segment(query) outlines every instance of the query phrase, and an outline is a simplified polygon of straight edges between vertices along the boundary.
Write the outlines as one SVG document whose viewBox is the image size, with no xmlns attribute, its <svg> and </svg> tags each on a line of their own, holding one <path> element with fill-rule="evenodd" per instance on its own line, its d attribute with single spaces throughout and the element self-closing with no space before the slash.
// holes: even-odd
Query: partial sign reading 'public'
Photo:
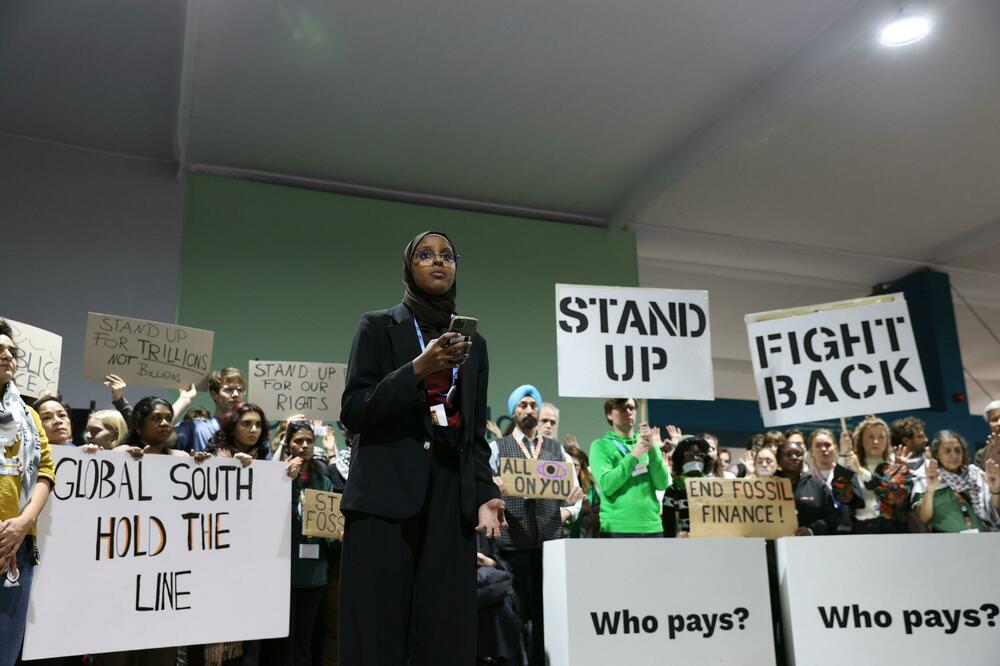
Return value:
<svg viewBox="0 0 1000 666">
<path fill-rule="evenodd" d="M 250 380 L 249 385 L 251 399 L 263 408 L 266 414 L 273 418 L 284 418 L 294 414 L 303 414 L 308 418 L 335 422 L 339 419 L 341 397 L 345 386 L 346 364 L 328 363 L 250 360 L 249 365 Z"/>
<path fill-rule="evenodd" d="M 193 383 L 198 384 L 210 373 L 214 332 L 172 324 L 89 312 L 85 336 L 82 378 L 101 381 L 107 374 L 117 374 L 129 384 L 170 388 L 176 388 Z"/>
<path fill-rule="evenodd" d="M 574 464 L 566 460 L 557 461 L 502 457 L 499 459 L 500 477 L 506 495 L 526 498 L 567 499 L 572 492 L 575 478 Z"/>
<path fill-rule="evenodd" d="M 686 484 L 692 537 L 759 537 L 771 539 L 793 535 L 798 527 L 793 494 L 790 481 L 784 478 L 771 477 L 752 479 L 686 478 Z"/>
<path fill-rule="evenodd" d="M 766 427 L 874 413 L 926 408 L 929 403 L 907 306 L 901 293 L 745 316 L 762 417 Z"/>
<path fill-rule="evenodd" d="M 24 649 L 26 660 L 158 647 L 277 637 L 287 634 L 287 627 L 273 621 L 287 613 L 289 593 L 291 521 L 289 481 L 280 462 L 255 461 L 245 468 L 235 461 L 215 459 L 198 464 L 189 458 L 147 454 L 140 462 L 113 451 L 88 454 L 71 447 L 53 447 L 57 481 L 38 525 L 39 549 L 45 562 L 35 569 Z M 114 632 L 85 621 L 66 622 L 66 618 L 113 618 Z"/>
<path fill-rule="evenodd" d="M 559 395 L 566 397 L 630 396 L 636 398 L 713 400 L 714 392 L 707 291 L 700 291 L 556 284 L 557 347 Z"/>
<path fill-rule="evenodd" d="M 28 396 L 38 396 L 45 390 L 57 392 L 61 359 L 62 337 L 43 329 L 9 319 L 5 319 L 12 329 L 14 342 L 18 350 L 18 359 L 13 381 L 21 393 Z"/>
</svg>

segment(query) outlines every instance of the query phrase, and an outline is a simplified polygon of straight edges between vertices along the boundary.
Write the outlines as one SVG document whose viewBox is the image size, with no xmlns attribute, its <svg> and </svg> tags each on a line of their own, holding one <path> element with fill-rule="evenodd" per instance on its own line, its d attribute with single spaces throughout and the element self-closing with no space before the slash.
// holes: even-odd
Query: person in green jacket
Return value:
<svg viewBox="0 0 1000 666">
<path fill-rule="evenodd" d="M 651 428 L 645 423 L 641 424 L 639 433 L 635 434 L 636 416 L 636 401 L 631 398 L 612 398 L 605 401 L 605 416 L 612 429 L 604 437 L 593 442 L 590 451 L 591 470 L 600 493 L 600 528 L 602 537 L 662 537 L 660 505 L 655 491 L 665 491 L 671 479 L 660 454 L 661 439 L 658 428 Z"/>
</svg>

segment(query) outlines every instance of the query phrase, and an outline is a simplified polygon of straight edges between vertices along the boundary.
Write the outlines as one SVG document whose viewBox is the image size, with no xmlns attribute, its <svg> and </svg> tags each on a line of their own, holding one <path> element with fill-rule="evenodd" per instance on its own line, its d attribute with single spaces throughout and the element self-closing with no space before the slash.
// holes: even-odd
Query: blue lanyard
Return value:
<svg viewBox="0 0 1000 666">
<path fill-rule="evenodd" d="M 628 448 L 624 441 L 615 436 L 610 437 L 610 439 L 621 452 L 626 456 L 630 454 L 631 450 L 632 449 Z"/>
<path fill-rule="evenodd" d="M 457 384 L 458 374 L 458 367 L 453 367 L 452 370 L 451 386 L 447 394 L 440 394 L 446 396 L 446 400 L 450 403 L 452 402 L 453 393 Z M 413 321 L 422 353 L 426 346 L 422 332 L 414 316 Z"/>
</svg>

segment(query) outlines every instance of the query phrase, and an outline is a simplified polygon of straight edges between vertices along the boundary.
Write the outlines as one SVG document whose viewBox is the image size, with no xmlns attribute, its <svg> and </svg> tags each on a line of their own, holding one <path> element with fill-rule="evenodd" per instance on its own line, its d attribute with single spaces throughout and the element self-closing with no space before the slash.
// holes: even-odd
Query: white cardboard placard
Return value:
<svg viewBox="0 0 1000 666">
<path fill-rule="evenodd" d="M 765 428 L 835 418 L 924 408 L 930 406 L 906 301 L 900 293 L 880 296 L 764 313 L 748 314 L 745 318 L 761 413 Z"/>
<path fill-rule="evenodd" d="M 556 323 L 559 395 L 563 397 L 618 397 L 714 400 L 714 387 L 710 335 L 708 293 L 704 291 L 556 284 Z"/>
<path fill-rule="evenodd" d="M 565 539 L 544 543 L 544 618 L 546 651 L 552 666 L 607 666 L 611 664 L 656 664 L 772 666 L 775 662 L 770 601 L 764 539 L 721 538 L 717 539 Z M 721 572 L 739 584 L 722 584 Z"/>
<path fill-rule="evenodd" d="M 147 454 L 139 463 L 126 454 L 111 451 L 88 455 L 73 447 L 52 447 L 57 470 L 55 487 L 38 524 L 40 563 L 34 570 L 23 656 L 29 659 L 286 636 L 290 588 L 291 500 L 290 480 L 280 462 L 256 461 L 244 469 L 234 460 L 214 459 L 197 465 L 191 458 Z"/>
<path fill-rule="evenodd" d="M 801 666 L 840 666 L 844 664 L 905 664 L 909 666 L 937 666 L 960 663 L 964 666 L 996 666 L 1000 641 L 1000 577 L 995 576 L 1000 534 L 926 534 L 838 536 L 778 539 L 777 562 L 781 593 L 786 649 L 790 664 Z"/>
<path fill-rule="evenodd" d="M 13 380 L 15 385 L 22 394 L 36 397 L 46 390 L 58 392 L 59 373 L 61 362 L 62 337 L 43 329 L 13 320 L 7 319 L 12 329 L 19 356 Z"/>
</svg>

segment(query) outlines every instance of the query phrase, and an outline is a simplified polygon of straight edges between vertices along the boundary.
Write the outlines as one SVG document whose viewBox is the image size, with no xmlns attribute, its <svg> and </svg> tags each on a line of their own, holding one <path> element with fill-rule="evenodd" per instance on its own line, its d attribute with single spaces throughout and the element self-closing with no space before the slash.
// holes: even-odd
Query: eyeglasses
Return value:
<svg viewBox="0 0 1000 666">
<path fill-rule="evenodd" d="M 624 404 L 626 405 L 615 406 L 613 409 L 618 411 L 625 412 L 636 412 L 636 405 Z"/>
<path fill-rule="evenodd" d="M 440 257 L 443 263 L 451 265 L 455 265 L 460 256 L 448 251 L 438 253 L 430 250 L 418 250 L 413 256 L 419 266 L 429 266 L 433 264 L 436 257 Z"/>
<path fill-rule="evenodd" d="M 226 385 L 221 387 L 219 392 L 226 395 L 230 395 L 245 394 L 247 390 L 245 386 L 236 386 Z"/>
</svg>

